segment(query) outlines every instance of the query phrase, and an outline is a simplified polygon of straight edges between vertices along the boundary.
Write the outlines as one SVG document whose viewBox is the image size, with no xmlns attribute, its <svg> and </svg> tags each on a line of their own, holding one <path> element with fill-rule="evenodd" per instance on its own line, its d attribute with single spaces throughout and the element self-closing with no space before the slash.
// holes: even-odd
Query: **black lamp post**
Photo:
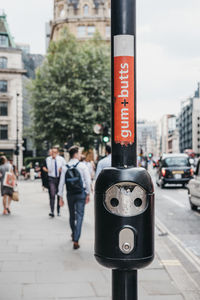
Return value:
<svg viewBox="0 0 200 300">
<path fill-rule="evenodd" d="M 17 172 L 19 168 L 19 122 L 18 118 L 19 114 L 18 109 L 19 104 L 18 100 L 20 95 L 19 93 L 16 93 L 16 147 L 15 154 L 17 159 L 16 162 Z"/>
</svg>

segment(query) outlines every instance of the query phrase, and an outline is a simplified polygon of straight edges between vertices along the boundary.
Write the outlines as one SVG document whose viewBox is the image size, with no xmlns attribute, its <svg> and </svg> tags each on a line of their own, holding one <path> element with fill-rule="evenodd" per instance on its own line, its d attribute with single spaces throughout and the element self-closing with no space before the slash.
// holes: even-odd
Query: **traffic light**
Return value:
<svg viewBox="0 0 200 300">
<path fill-rule="evenodd" d="M 109 131 L 108 133 L 109 129 L 107 125 L 105 125 L 103 129 L 103 141 L 104 143 L 108 143 L 110 139 L 109 136 Z"/>
<path fill-rule="evenodd" d="M 151 153 L 149 153 L 148 156 L 150 159 L 152 158 L 153 154 Z"/>
<path fill-rule="evenodd" d="M 103 142 L 106 143 L 110 142 L 109 141 L 109 137 L 108 136 L 104 136 L 103 138 Z"/>
<path fill-rule="evenodd" d="M 14 153 L 17 157 L 19 154 L 19 146 L 17 145 L 15 150 Z"/>
</svg>

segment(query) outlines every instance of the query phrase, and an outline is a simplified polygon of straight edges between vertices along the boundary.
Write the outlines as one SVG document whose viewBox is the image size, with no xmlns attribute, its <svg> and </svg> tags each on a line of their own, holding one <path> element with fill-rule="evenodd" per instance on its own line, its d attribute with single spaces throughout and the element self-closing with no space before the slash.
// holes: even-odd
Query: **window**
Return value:
<svg viewBox="0 0 200 300">
<path fill-rule="evenodd" d="M 175 167 L 175 166 L 177 167 L 190 166 L 188 158 L 182 157 L 171 157 L 169 158 L 170 157 L 166 158 L 162 161 L 163 167 Z"/>
<path fill-rule="evenodd" d="M 0 57 L 0 69 L 6 69 L 7 67 L 7 58 L 5 57 Z"/>
<path fill-rule="evenodd" d="M 95 32 L 95 26 L 88 26 L 87 31 L 88 29 L 88 36 L 93 36 Z"/>
<path fill-rule="evenodd" d="M 88 5 L 84 5 L 83 10 L 83 12 L 84 16 L 88 16 L 89 12 L 89 8 Z"/>
<path fill-rule="evenodd" d="M 8 114 L 8 103 L 6 102 L 0 102 L 0 116 L 7 116 Z"/>
<path fill-rule="evenodd" d="M 8 37 L 5 35 L 0 34 L 0 46 L 3 47 L 8 47 Z"/>
<path fill-rule="evenodd" d="M 7 92 L 7 81 L 5 80 L 0 80 L 0 92 Z"/>
<path fill-rule="evenodd" d="M 109 38 L 111 34 L 110 26 L 106 26 L 106 37 Z"/>
<path fill-rule="evenodd" d="M 84 26 L 78 26 L 78 37 L 85 37 L 86 35 L 86 27 Z"/>
<path fill-rule="evenodd" d="M 60 16 L 62 19 L 65 15 L 65 11 L 63 7 L 60 7 L 59 17 Z"/>
<path fill-rule="evenodd" d="M 8 125 L 0 125 L 0 140 L 7 140 L 8 138 Z"/>
</svg>

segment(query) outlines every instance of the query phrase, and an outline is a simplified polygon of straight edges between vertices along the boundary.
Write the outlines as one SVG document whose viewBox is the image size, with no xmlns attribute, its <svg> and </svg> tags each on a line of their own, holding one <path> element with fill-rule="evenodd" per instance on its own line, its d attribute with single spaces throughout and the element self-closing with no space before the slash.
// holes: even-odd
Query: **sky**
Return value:
<svg viewBox="0 0 200 300">
<path fill-rule="evenodd" d="M 194 94 L 194 92 L 197 88 L 197 84 L 200 80 L 200 0 L 137 0 L 137 88 L 137 99 L 138 119 L 159 120 L 165 114 L 178 114 L 180 110 L 181 102 Z M 53 13 L 53 0 L 0 0 L 0 8 L 6 12 L 11 32 L 17 42 L 30 44 L 32 53 L 45 53 L 45 23 L 52 19 Z"/>
</svg>

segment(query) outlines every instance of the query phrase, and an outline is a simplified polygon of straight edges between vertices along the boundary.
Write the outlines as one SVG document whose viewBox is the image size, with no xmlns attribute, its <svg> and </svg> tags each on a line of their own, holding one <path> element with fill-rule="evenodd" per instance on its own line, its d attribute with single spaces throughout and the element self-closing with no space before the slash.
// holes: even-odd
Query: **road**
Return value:
<svg viewBox="0 0 200 300">
<path fill-rule="evenodd" d="M 182 243 L 186 249 L 190 250 L 193 254 L 200 258 L 200 212 L 195 212 L 191 210 L 189 205 L 187 189 L 175 186 L 171 187 L 169 186 L 163 189 L 161 189 L 155 185 L 156 205 L 156 215 L 159 221 L 163 223 L 171 233 L 175 235 Z M 156 178 L 153 176 L 154 180 Z"/>
<path fill-rule="evenodd" d="M 170 246 L 171 250 L 182 263 L 187 270 L 190 275 L 197 284 L 200 278 L 200 211 L 196 212 L 191 210 L 188 199 L 187 189 L 184 189 L 180 186 L 167 186 L 163 189 L 157 186 L 155 182 L 155 170 L 150 170 L 151 175 L 154 182 L 155 190 L 155 198 L 156 220 L 156 226 L 160 231 L 160 235 L 168 235 L 171 242 Z"/>
</svg>

